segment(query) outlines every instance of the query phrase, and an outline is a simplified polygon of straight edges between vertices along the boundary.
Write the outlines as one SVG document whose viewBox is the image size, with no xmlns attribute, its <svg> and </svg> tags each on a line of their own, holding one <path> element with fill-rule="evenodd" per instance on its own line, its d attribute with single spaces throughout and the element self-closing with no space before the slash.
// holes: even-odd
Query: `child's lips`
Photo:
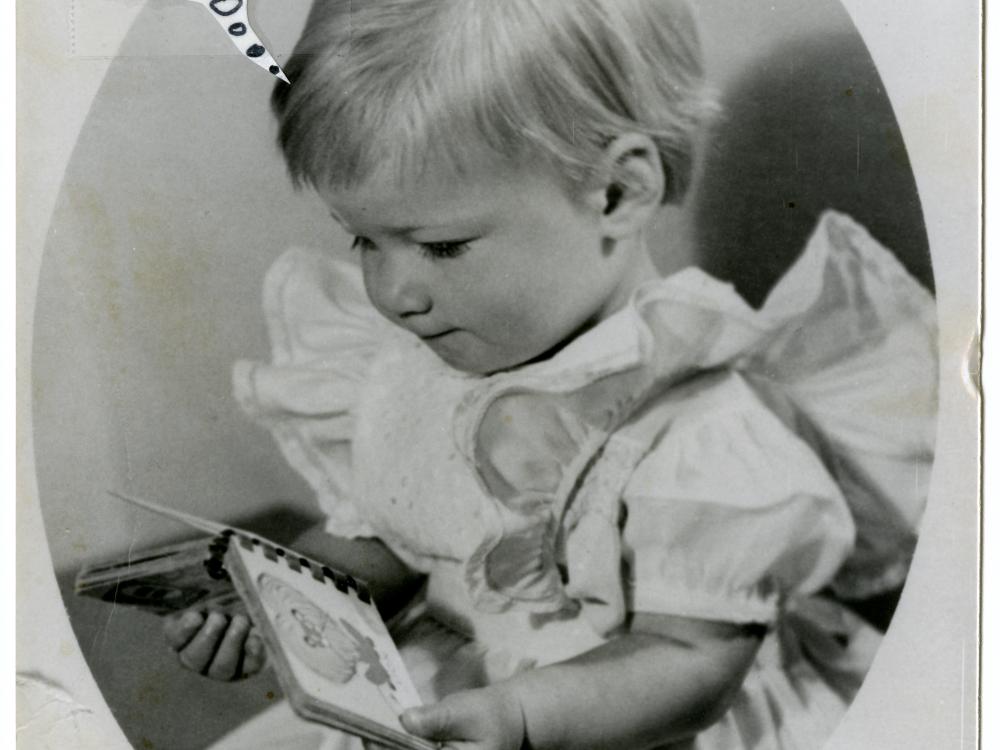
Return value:
<svg viewBox="0 0 1000 750">
<path fill-rule="evenodd" d="M 438 340 L 458 330 L 457 328 L 450 328 L 452 329 L 447 329 L 434 334 L 424 335 L 419 336 L 423 341 L 428 342 Z"/>
</svg>

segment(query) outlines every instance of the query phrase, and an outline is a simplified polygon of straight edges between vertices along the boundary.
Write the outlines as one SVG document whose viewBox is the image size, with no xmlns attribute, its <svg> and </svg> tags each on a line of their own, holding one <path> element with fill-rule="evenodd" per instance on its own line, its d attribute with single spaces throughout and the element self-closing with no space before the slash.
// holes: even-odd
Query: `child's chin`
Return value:
<svg viewBox="0 0 1000 750">
<path fill-rule="evenodd" d="M 546 357 L 548 353 L 532 357 L 531 353 L 512 347 L 491 345 L 465 331 L 458 330 L 445 336 L 432 339 L 424 342 L 438 358 L 452 369 L 472 376 L 486 376 L 514 369 Z"/>
<path fill-rule="evenodd" d="M 452 369 L 465 374 L 477 376 L 485 376 L 511 368 L 516 365 L 491 360 L 491 358 L 482 356 L 465 350 L 458 350 L 451 347 L 441 346 L 430 346 L 431 350 L 436 354 L 438 358 Z"/>
<path fill-rule="evenodd" d="M 436 352 L 438 357 L 453 370 L 471 376 L 484 377 L 515 369 L 528 362 L 516 361 L 497 361 L 479 360 Z"/>
<path fill-rule="evenodd" d="M 438 358 L 452 369 L 468 375 L 485 376 L 497 371 L 502 368 L 491 368 L 488 364 L 477 361 L 474 359 L 448 352 L 434 351 Z"/>
</svg>

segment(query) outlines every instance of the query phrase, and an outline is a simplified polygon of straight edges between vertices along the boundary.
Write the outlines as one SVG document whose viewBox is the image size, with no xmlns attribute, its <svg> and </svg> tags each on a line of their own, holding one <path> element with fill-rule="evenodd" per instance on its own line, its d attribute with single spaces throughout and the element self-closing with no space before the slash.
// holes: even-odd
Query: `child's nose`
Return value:
<svg viewBox="0 0 1000 750">
<path fill-rule="evenodd" d="M 378 253 L 377 286 L 378 304 L 384 310 L 400 318 L 407 318 L 429 312 L 433 305 L 430 288 L 424 276 L 425 270 L 422 266 L 427 262 L 411 248 L 397 250 L 391 250 Z"/>
</svg>

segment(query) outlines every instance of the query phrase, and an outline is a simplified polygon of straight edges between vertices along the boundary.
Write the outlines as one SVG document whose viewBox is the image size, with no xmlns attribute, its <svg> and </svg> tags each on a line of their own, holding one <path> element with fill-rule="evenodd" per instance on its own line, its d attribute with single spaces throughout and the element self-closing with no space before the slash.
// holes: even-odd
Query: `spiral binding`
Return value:
<svg viewBox="0 0 1000 750">
<path fill-rule="evenodd" d="M 231 530 L 227 529 L 218 536 L 213 539 L 209 546 L 210 557 L 205 560 L 204 564 L 208 574 L 212 579 L 219 580 L 229 580 L 229 575 L 224 566 L 224 559 L 228 550 L 230 538 L 235 533 Z"/>
<path fill-rule="evenodd" d="M 352 589 L 363 603 L 372 603 L 370 592 L 365 583 L 308 558 L 290 553 L 284 549 L 227 528 L 218 536 L 213 539 L 209 547 L 210 556 L 204 563 L 210 577 L 217 580 L 229 580 L 229 575 L 224 566 L 224 559 L 229 547 L 230 541 L 235 537 L 243 548 L 249 551 L 255 551 L 258 547 L 268 561 L 276 562 L 280 558 L 284 560 L 290 570 L 297 573 L 308 572 L 319 583 L 329 579 L 340 592 L 347 593 Z"/>
</svg>

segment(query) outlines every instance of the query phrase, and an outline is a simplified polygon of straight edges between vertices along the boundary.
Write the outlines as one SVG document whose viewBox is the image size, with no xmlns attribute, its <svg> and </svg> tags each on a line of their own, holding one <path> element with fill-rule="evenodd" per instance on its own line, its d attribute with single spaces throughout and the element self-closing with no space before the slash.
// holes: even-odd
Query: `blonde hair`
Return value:
<svg viewBox="0 0 1000 750">
<path fill-rule="evenodd" d="M 526 163 L 544 159 L 574 187 L 585 184 L 610 141 L 623 133 L 645 133 L 657 144 L 667 177 L 666 200 L 680 200 L 691 180 L 695 134 L 708 107 L 697 30 L 685 0 L 315 0 L 303 33 L 286 68 L 293 85 L 278 84 L 271 101 L 280 123 L 279 141 L 295 185 L 350 188 L 377 174 L 414 175 L 432 158 L 447 158 L 460 171 L 484 145 L 503 159 Z"/>
</svg>

